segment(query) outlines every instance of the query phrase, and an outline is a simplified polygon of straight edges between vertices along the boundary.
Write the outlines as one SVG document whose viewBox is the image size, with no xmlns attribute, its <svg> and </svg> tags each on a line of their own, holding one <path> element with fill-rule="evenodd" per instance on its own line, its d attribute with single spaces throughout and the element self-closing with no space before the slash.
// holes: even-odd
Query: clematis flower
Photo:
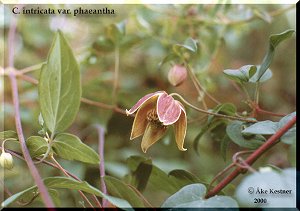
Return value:
<svg viewBox="0 0 300 211">
<path fill-rule="evenodd" d="M 144 153 L 146 152 L 148 148 L 164 136 L 166 132 L 169 125 L 174 125 L 175 135 L 175 139 L 179 150 L 183 151 L 187 150 L 183 146 L 186 133 L 187 124 L 186 113 L 184 108 L 182 104 L 178 101 L 173 99 L 174 98 L 163 91 L 159 91 L 154 93 L 148 94 L 141 98 L 130 110 L 126 110 L 126 114 L 129 115 L 135 113 L 137 110 L 133 124 L 130 139 L 131 140 L 143 135 L 141 146 Z"/>
</svg>

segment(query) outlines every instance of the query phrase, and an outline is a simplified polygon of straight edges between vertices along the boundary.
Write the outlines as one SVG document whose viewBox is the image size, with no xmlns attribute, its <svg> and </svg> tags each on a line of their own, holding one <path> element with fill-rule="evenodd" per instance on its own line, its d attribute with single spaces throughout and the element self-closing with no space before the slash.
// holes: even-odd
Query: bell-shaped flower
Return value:
<svg viewBox="0 0 300 211">
<path fill-rule="evenodd" d="M 169 125 L 174 125 L 175 135 L 175 139 L 179 150 L 185 151 L 186 150 L 183 146 L 186 134 L 187 124 L 186 112 L 182 104 L 178 101 L 173 99 L 174 98 L 163 91 L 159 91 L 154 93 L 148 94 L 141 98 L 130 110 L 126 110 L 127 115 L 137 112 L 133 124 L 130 139 L 133 139 L 143 135 L 141 146 L 144 153 L 146 152 L 148 148 L 164 136 L 166 132 Z"/>
</svg>

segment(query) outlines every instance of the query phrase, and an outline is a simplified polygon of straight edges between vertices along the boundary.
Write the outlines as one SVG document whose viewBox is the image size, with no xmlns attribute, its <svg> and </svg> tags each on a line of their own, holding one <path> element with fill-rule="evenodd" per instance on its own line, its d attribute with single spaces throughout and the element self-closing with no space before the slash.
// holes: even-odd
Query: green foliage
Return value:
<svg viewBox="0 0 300 211">
<path fill-rule="evenodd" d="M 11 130 L 7 130 L 9 131 L 4 131 L 0 132 L 0 140 L 11 139 L 19 140 L 18 139 L 18 137 L 16 132 Z"/>
<path fill-rule="evenodd" d="M 258 74 L 257 79 L 260 80 L 260 79 L 265 73 L 269 67 L 273 59 L 275 52 L 276 47 L 283 41 L 288 38 L 292 36 L 292 35 L 295 31 L 291 29 L 290 29 L 278 34 L 274 34 L 270 36 L 269 41 L 269 47 L 267 52 L 265 56 L 259 69 L 258 70 Z"/>
<path fill-rule="evenodd" d="M 238 121 L 234 121 L 228 125 L 226 129 L 226 132 L 229 138 L 235 143 L 241 147 L 252 149 L 256 149 L 257 148 L 264 143 L 265 139 L 263 136 L 259 135 L 244 135 L 242 132 L 244 125 L 242 122 Z"/>
<path fill-rule="evenodd" d="M 253 124 L 248 127 L 247 127 L 241 132 L 244 134 L 255 134 L 272 135 L 274 134 L 292 119 L 296 114 L 296 112 L 294 112 L 284 117 L 278 122 L 274 122 L 269 120 L 263 121 Z M 287 144 L 291 144 L 295 142 L 296 140 L 296 127 L 295 125 L 290 129 L 281 137 L 281 141 Z"/>
<path fill-rule="evenodd" d="M 117 179 L 110 176 L 105 176 L 104 178 L 107 189 L 110 194 L 111 195 L 120 198 L 124 199 L 130 203 L 133 207 L 144 207 L 143 201 L 142 200 L 132 188 L 123 182 Z"/>
<path fill-rule="evenodd" d="M 39 90 L 39 100 L 41 112 L 47 128 L 54 134 L 62 132 L 70 126 L 74 120 L 79 109 L 80 104 L 81 90 L 80 74 L 78 65 L 74 56 L 72 50 L 60 30 L 55 36 L 55 37 L 48 55 L 47 64 L 43 65 L 41 71 L 38 90 Z"/>
<path fill-rule="evenodd" d="M 97 164 L 100 162 L 98 154 L 91 148 L 85 144 L 81 142 L 81 140 L 76 136 L 71 134 L 65 133 L 59 133 L 55 138 L 53 141 L 53 150 L 58 156 L 68 160 L 76 160 L 84 162 L 93 164 Z"/>
<path fill-rule="evenodd" d="M 127 159 L 129 169 L 131 170 L 131 184 L 136 187 L 140 190 L 142 190 L 146 187 L 148 183 L 152 186 L 171 194 L 175 193 L 179 189 L 186 185 L 199 182 L 203 183 L 198 177 L 186 171 L 182 170 L 173 170 L 167 174 L 162 170 L 156 166 L 152 164 L 152 161 L 143 157 L 137 156 L 132 156 Z M 142 189 L 139 187 L 143 187 Z"/>
<path fill-rule="evenodd" d="M 118 207 L 125 207 L 129 208 L 131 207 L 129 203 L 125 200 L 110 196 L 104 194 L 99 190 L 90 185 L 86 182 L 84 181 L 80 182 L 76 180 L 70 178 L 62 177 L 50 177 L 44 179 L 44 183 L 48 189 L 58 189 L 62 188 L 66 189 L 79 190 L 102 197 L 106 199 L 110 202 Z M 6 199 L 2 204 L 3 207 L 6 207 L 12 203 L 23 198 L 24 197 L 28 197 L 28 194 L 31 198 L 34 197 L 37 193 L 37 188 L 38 187 L 34 186 L 15 194 Z"/>
<path fill-rule="evenodd" d="M 26 141 L 26 145 L 30 153 L 30 155 L 33 159 L 34 158 L 38 157 L 46 153 L 48 148 L 48 142 L 43 138 L 39 136 L 30 136 Z"/>
<path fill-rule="evenodd" d="M 238 207 L 238 205 L 235 200 L 230 197 L 226 196 L 215 196 L 208 199 L 204 199 L 206 192 L 206 187 L 202 184 L 191 184 L 184 187 L 177 192 L 171 196 L 163 203 L 162 207 L 165 208 L 172 208 L 170 207 L 179 208 L 210 208 L 214 207 L 231 208 Z"/>
</svg>

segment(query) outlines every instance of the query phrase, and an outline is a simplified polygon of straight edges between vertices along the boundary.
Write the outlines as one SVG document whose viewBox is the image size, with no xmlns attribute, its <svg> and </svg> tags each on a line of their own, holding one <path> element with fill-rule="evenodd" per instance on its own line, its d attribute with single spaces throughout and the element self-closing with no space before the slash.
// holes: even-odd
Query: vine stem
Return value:
<svg viewBox="0 0 300 211">
<path fill-rule="evenodd" d="M 187 69 L 194 84 L 199 93 L 199 96 L 201 96 L 200 93 L 201 93 L 200 88 L 204 93 L 204 94 L 208 96 L 211 100 L 217 104 L 221 104 L 221 103 L 206 91 L 199 82 L 194 72 L 191 68 L 187 63 L 188 62 L 185 62 L 185 66 Z M 198 90 L 197 88 L 198 86 Z"/>
<path fill-rule="evenodd" d="M 41 195 L 41 197 L 46 206 L 47 207 L 52 208 L 50 207 L 55 207 L 53 202 L 47 190 L 46 186 L 45 186 L 39 173 L 33 162 L 26 145 L 25 140 L 23 133 L 20 113 L 19 102 L 18 87 L 16 77 L 12 72 L 9 72 L 9 77 L 11 84 L 13 102 L 15 115 L 15 121 L 16 129 L 22 152 L 24 156 L 26 162 L 28 166 L 30 172 L 36 184 Z M 14 41 L 16 30 L 16 20 L 13 18 L 11 22 L 8 34 L 8 66 L 13 68 L 14 64 Z"/>
<path fill-rule="evenodd" d="M 56 165 L 63 173 L 65 176 L 70 177 L 66 171 L 65 170 L 53 156 L 51 156 L 51 159 Z M 89 200 L 84 194 L 81 190 L 78 190 L 79 193 L 84 200 L 88 203 L 90 207 L 94 207 L 93 206 Z M 43 162 L 45 160 L 41 159 L 40 158 L 39 162 Z"/>
<path fill-rule="evenodd" d="M 105 194 L 107 194 L 107 191 L 104 179 L 105 175 L 105 171 L 104 154 L 104 144 L 105 140 L 104 135 L 104 129 L 102 126 L 98 125 L 96 125 L 96 128 L 98 132 L 98 141 L 99 139 L 98 151 L 100 158 L 99 168 L 100 172 L 100 181 L 101 191 Z M 106 199 L 104 199 L 103 197 L 102 202 L 103 207 L 106 207 L 108 203 Z"/>
<path fill-rule="evenodd" d="M 120 61 L 119 50 L 120 52 L 118 45 L 115 49 L 115 66 L 114 75 L 113 92 L 112 96 L 113 102 L 114 105 L 116 102 L 117 91 L 118 87 L 119 79 L 119 65 Z"/>
<path fill-rule="evenodd" d="M 254 123 L 258 121 L 251 119 L 247 119 L 235 116 L 230 116 L 217 113 L 216 113 L 201 109 L 191 104 L 187 101 L 180 95 L 176 93 L 171 93 L 170 96 L 176 96 L 184 103 L 188 106 L 199 112 L 204 113 L 209 115 L 213 115 L 217 117 L 230 119 L 234 120 L 238 120 L 246 122 L 252 122 Z"/>
<path fill-rule="evenodd" d="M 278 142 L 278 139 L 288 131 L 296 122 L 296 116 L 294 116 L 291 120 L 280 129 L 274 134 L 262 145 L 251 154 L 248 157 L 244 162 L 246 164 L 250 166 L 266 151 L 269 149 Z M 205 197 L 205 198 L 209 198 L 217 194 L 218 193 L 233 180 L 241 173 L 242 168 L 236 168 L 234 171 L 225 178 L 217 185 L 211 190 L 209 191 Z"/>
</svg>

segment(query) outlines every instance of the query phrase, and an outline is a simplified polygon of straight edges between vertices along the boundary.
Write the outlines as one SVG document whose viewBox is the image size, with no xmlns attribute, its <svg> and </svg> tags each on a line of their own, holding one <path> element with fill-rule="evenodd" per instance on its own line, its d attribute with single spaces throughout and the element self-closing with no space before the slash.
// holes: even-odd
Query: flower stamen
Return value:
<svg viewBox="0 0 300 211">
<path fill-rule="evenodd" d="M 159 121 L 159 119 L 157 114 L 156 109 L 151 109 L 151 110 L 147 112 L 147 121 L 158 128 L 165 128 L 168 126 L 163 125 L 163 123 Z"/>
</svg>

